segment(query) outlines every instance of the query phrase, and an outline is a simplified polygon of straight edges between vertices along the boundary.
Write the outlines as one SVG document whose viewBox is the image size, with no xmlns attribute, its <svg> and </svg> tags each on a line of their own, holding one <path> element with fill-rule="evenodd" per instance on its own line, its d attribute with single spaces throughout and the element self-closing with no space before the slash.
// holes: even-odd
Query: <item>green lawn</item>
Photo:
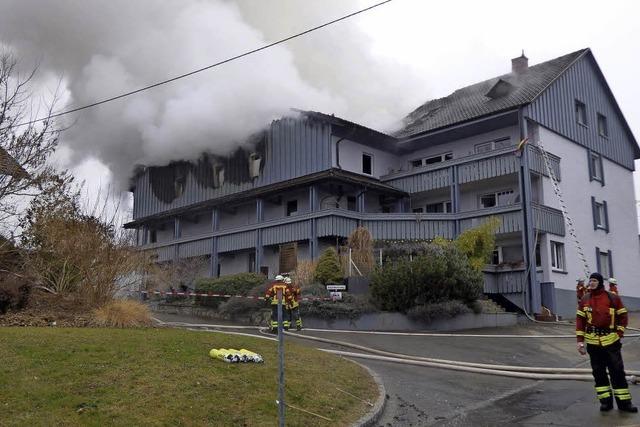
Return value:
<svg viewBox="0 0 640 427">
<path fill-rule="evenodd" d="M 277 351 L 276 342 L 241 336 L 170 329 L 141 329 L 137 330 L 53 328 L 0 328 L 0 425 L 96 425 L 159 425 L 270 426 L 277 425 Z M 286 344 L 286 402 L 330 418 L 331 422 L 287 408 L 287 426 L 310 426 L 349 425 L 369 409 L 368 405 L 337 390 L 341 389 L 372 402 L 377 398 L 377 389 L 372 379 L 362 368 L 350 362 L 319 351 L 293 344 Z M 265 364 L 228 364 L 208 357 L 210 348 L 245 348 L 263 354 Z"/>
</svg>

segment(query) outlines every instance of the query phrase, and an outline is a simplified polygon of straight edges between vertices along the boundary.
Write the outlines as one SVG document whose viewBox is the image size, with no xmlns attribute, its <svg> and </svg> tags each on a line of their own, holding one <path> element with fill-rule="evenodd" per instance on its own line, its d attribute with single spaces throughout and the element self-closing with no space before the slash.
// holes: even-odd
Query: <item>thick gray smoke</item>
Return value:
<svg viewBox="0 0 640 427">
<path fill-rule="evenodd" d="M 172 160 L 196 158 L 203 150 L 224 155 L 251 134 L 265 127 L 273 119 L 289 114 L 290 108 L 310 109 L 338 115 L 384 131 L 419 101 L 410 89 L 417 78 L 406 70 L 371 55 L 369 41 L 354 20 L 343 22 L 294 41 L 177 82 L 73 115 L 65 120 L 74 125 L 61 137 L 62 144 L 72 152 L 72 165 L 88 157 L 96 157 L 110 168 L 117 184 L 125 183 L 135 164 L 162 165 Z M 276 1 L 248 0 L 237 2 L 214 0 L 139 0 L 79 1 L 3 0 L 0 10 L 0 43 L 14 51 L 24 65 L 40 62 L 40 76 L 61 76 L 69 107 L 80 106 L 207 65 L 307 28 L 370 4 L 365 2 L 280 0 Z M 370 13 L 384 13 L 383 8 Z"/>
</svg>

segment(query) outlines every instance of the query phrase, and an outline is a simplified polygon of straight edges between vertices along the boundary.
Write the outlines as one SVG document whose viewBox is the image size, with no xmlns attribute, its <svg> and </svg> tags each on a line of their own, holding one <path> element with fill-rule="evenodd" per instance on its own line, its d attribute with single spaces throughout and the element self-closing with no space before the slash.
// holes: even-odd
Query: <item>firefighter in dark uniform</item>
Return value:
<svg viewBox="0 0 640 427">
<path fill-rule="evenodd" d="M 600 411 L 608 411 L 613 409 L 613 400 L 614 396 L 619 410 L 634 413 L 638 411 L 631 401 L 631 396 L 626 379 L 621 352 L 621 341 L 628 321 L 627 311 L 619 297 L 608 292 L 604 288 L 604 281 L 602 275 L 594 272 L 590 277 L 588 286 L 589 291 L 583 298 L 578 307 L 576 322 L 576 331 L 579 353 L 583 355 L 588 353 L 590 358 L 597 396 L 601 403 Z"/>
<path fill-rule="evenodd" d="M 300 287 L 292 282 L 291 278 L 285 276 L 284 280 L 285 284 L 286 284 L 291 296 L 291 302 L 288 308 L 289 310 L 289 318 L 291 322 L 295 322 L 296 329 L 301 331 L 302 327 L 302 322 L 299 308 L 299 304 L 301 297 L 301 291 Z"/>
<path fill-rule="evenodd" d="M 278 301 L 277 294 L 278 290 L 282 290 L 282 307 L 283 327 L 286 331 L 290 328 L 289 310 L 286 308 L 290 305 L 291 295 L 284 281 L 284 277 L 281 275 L 277 275 L 267 290 L 264 298 L 270 303 L 272 309 L 270 326 L 272 332 L 277 332 L 278 326 L 278 319 L 277 315 L 278 305 Z"/>
</svg>

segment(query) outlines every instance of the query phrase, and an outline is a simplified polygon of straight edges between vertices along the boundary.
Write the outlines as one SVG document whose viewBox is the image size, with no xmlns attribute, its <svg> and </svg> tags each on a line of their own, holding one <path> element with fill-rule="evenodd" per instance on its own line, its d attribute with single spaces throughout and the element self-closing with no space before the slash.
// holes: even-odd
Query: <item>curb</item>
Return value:
<svg viewBox="0 0 640 427">
<path fill-rule="evenodd" d="M 386 390 L 380 376 L 370 368 L 362 364 L 351 359 L 346 359 L 353 363 L 357 364 L 368 372 L 377 384 L 379 396 L 374 405 L 370 410 L 353 424 L 352 427 L 368 427 L 372 426 L 380 419 L 386 404 Z"/>
</svg>

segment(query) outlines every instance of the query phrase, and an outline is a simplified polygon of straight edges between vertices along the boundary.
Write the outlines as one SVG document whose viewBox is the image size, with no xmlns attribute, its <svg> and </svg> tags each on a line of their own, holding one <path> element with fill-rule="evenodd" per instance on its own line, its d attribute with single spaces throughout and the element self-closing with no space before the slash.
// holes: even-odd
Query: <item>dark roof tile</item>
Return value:
<svg viewBox="0 0 640 427">
<path fill-rule="evenodd" d="M 448 96 L 427 102 L 409 114 L 404 120 L 404 127 L 393 135 L 399 138 L 408 137 L 505 110 L 517 107 L 531 102 L 550 84 L 556 79 L 573 63 L 589 49 L 584 49 L 529 67 L 527 71 L 521 74 L 510 73 L 465 87 L 457 90 Z M 513 86 L 506 94 L 494 98 L 487 96 L 500 80 Z"/>
</svg>

